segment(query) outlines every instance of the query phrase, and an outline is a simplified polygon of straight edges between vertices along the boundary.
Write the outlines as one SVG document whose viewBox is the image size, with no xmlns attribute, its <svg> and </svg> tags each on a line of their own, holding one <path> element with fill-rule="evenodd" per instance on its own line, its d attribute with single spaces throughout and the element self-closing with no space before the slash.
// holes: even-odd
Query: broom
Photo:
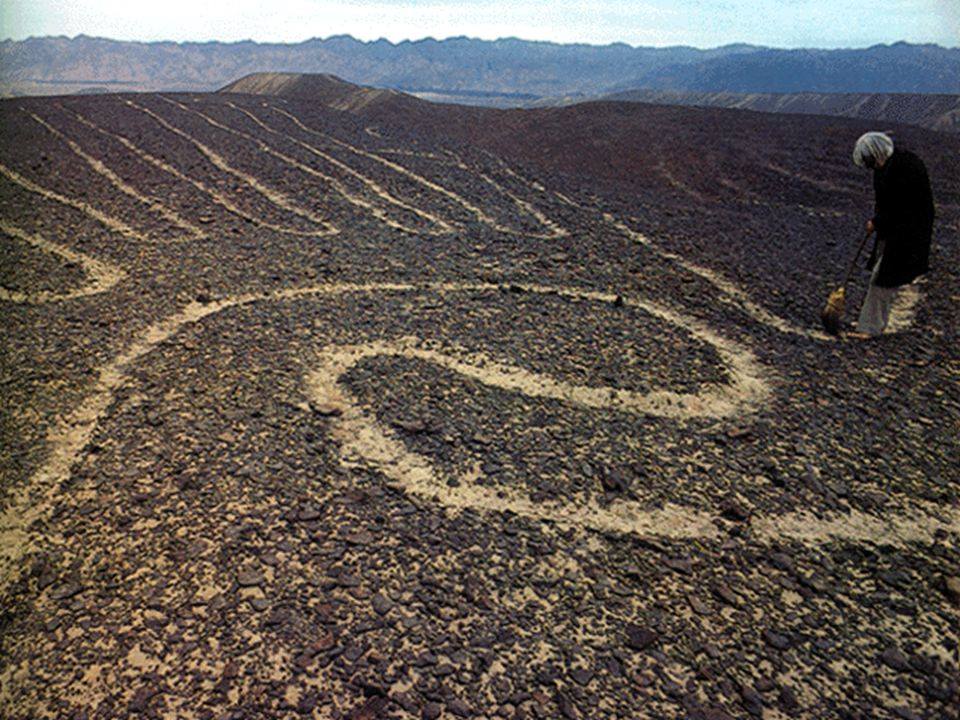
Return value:
<svg viewBox="0 0 960 720">
<path fill-rule="evenodd" d="M 821 321 L 826 332 L 835 336 L 839 334 L 845 303 L 845 288 L 851 277 L 857 260 L 872 232 L 866 233 L 857 250 L 850 264 L 842 285 L 830 294 L 820 316 Z"/>
</svg>

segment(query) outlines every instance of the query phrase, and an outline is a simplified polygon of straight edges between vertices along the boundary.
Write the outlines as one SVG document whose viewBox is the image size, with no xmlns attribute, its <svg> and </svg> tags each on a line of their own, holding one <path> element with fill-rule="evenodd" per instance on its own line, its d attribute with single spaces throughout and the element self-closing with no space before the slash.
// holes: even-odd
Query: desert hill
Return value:
<svg viewBox="0 0 960 720">
<path fill-rule="evenodd" d="M 684 92 L 649 90 L 630 90 L 596 97 L 574 96 L 538 99 L 529 104 L 533 106 L 566 105 L 589 101 L 624 101 L 672 105 L 720 107 L 778 113 L 841 116 L 882 123 L 910 124 L 945 132 L 960 132 L 960 95 L 924 94 L 803 93 L 783 94 L 715 92 Z"/>
<path fill-rule="evenodd" d="M 320 103 L 327 107 L 348 112 L 370 114 L 375 111 L 374 107 L 383 104 L 388 106 L 388 113 L 408 113 L 422 107 L 422 102 L 410 95 L 393 90 L 359 86 L 328 74 L 279 73 L 254 73 L 226 85 L 217 92 L 274 96 Z"/>
<path fill-rule="evenodd" d="M 336 79 L 274 75 L 260 86 L 274 94 L 144 93 L 0 101 L 0 305 L 5 327 L 0 352 L 0 717 L 74 717 L 562 718 L 949 717 L 958 700 L 955 627 L 960 541 L 957 483 L 960 329 L 960 137 L 904 126 L 896 136 L 928 161 L 938 206 L 934 273 L 899 296 L 889 334 L 869 343 L 825 337 L 815 320 L 871 210 L 870 177 L 850 165 L 850 144 L 870 124 L 848 119 L 608 102 L 534 110 L 459 108 L 346 86 Z M 865 283 L 862 272 L 849 292 L 855 309 Z"/>
</svg>

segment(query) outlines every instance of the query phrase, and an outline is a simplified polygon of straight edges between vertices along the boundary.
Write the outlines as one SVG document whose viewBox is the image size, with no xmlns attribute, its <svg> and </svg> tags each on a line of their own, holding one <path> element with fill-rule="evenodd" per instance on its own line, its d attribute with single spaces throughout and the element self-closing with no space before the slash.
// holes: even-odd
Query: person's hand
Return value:
<svg viewBox="0 0 960 720">
<path fill-rule="evenodd" d="M 875 228 L 874 223 L 872 219 L 868 219 L 866 222 L 866 230 L 867 234 L 872 234 L 875 230 Z"/>
</svg>

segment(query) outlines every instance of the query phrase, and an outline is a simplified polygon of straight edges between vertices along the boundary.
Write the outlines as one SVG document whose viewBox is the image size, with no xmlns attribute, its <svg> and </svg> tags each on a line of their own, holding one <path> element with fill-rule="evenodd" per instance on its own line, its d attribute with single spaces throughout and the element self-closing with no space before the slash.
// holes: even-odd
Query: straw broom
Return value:
<svg viewBox="0 0 960 720">
<path fill-rule="evenodd" d="M 861 242 L 850 264 L 842 285 L 830 294 L 820 316 L 824 328 L 830 335 L 838 335 L 840 328 L 845 306 L 845 288 L 851 277 L 857 260 L 872 232 L 868 231 Z"/>
</svg>

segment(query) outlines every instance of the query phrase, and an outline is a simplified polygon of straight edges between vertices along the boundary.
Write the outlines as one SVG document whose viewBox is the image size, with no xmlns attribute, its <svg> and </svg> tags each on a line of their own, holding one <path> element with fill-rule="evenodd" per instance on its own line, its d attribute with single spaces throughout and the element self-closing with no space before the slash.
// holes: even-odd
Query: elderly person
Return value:
<svg viewBox="0 0 960 720">
<path fill-rule="evenodd" d="M 875 243 L 869 262 L 873 272 L 857 325 L 857 335 L 873 337 L 882 333 L 888 322 L 890 309 L 899 287 L 909 284 L 927 271 L 934 215 L 934 206 L 927 171 L 921 159 L 909 150 L 895 149 L 892 139 L 884 133 L 869 132 L 857 139 L 852 158 L 857 166 L 873 170 L 873 183 L 875 191 L 875 216 L 866 222 L 867 232 L 876 231 Z"/>
</svg>

